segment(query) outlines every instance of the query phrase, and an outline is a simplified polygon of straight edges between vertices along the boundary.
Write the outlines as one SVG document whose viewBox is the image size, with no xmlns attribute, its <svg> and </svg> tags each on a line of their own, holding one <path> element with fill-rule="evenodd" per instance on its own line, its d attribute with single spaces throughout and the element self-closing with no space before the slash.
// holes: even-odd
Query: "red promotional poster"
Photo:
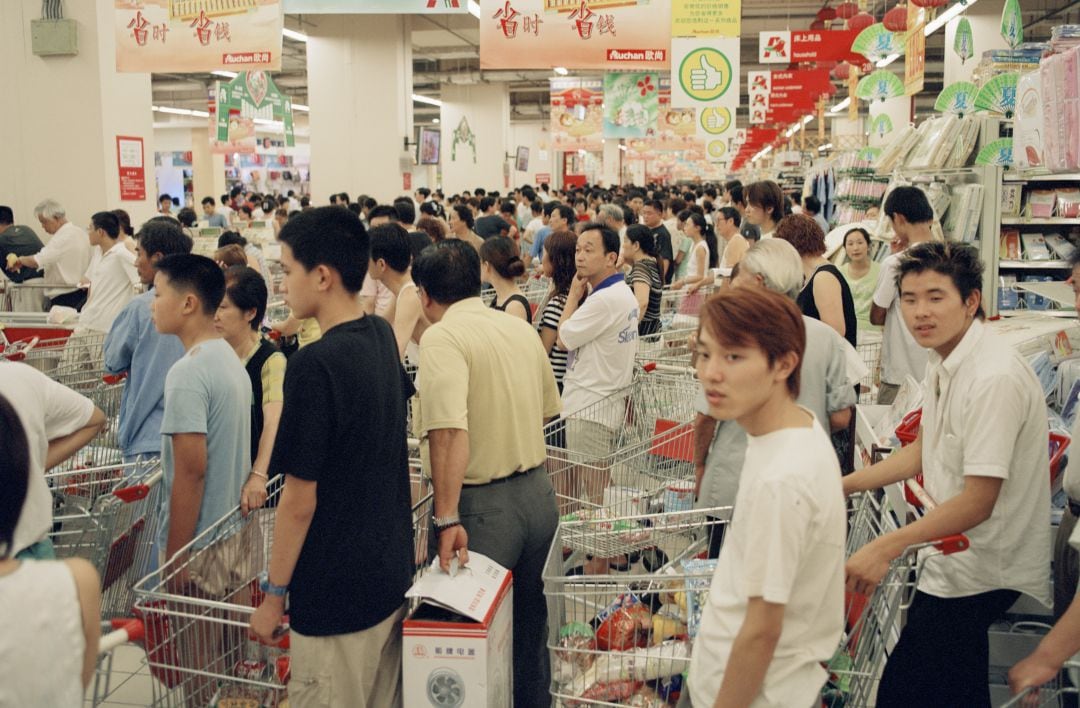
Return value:
<svg viewBox="0 0 1080 708">
<path fill-rule="evenodd" d="M 144 151 L 144 141 L 141 137 L 116 136 L 120 194 L 121 201 L 142 201 L 146 199 L 146 185 Z"/>
<path fill-rule="evenodd" d="M 845 61 L 860 66 L 868 63 L 865 57 L 851 52 L 851 47 L 860 31 L 856 30 L 792 30 L 764 31 L 759 33 L 759 63 L 794 64 L 812 62 L 834 62 Z"/>
</svg>

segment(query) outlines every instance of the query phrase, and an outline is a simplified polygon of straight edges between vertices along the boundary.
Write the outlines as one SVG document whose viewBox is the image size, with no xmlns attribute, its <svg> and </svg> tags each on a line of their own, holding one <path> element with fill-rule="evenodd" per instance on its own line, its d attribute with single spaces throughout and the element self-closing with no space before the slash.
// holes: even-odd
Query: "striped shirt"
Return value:
<svg viewBox="0 0 1080 708">
<path fill-rule="evenodd" d="M 567 294 L 557 294 L 548 301 L 543 309 L 542 316 L 538 325 L 538 330 L 549 328 L 557 332 L 559 324 L 567 299 Z M 549 360 L 557 382 L 561 386 L 566 372 L 568 351 L 559 347 L 556 342 L 552 347 L 549 353 Z"/>
</svg>

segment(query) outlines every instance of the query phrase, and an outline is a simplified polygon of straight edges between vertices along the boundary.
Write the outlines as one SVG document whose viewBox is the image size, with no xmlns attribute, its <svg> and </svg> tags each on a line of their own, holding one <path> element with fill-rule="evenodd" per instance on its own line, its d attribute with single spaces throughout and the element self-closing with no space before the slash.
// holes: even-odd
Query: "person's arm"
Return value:
<svg viewBox="0 0 1080 708">
<path fill-rule="evenodd" d="M 847 428 L 850 424 L 851 418 L 853 414 L 853 409 L 849 407 L 841 410 L 829 413 L 829 419 L 830 431 L 834 433 Z"/>
<path fill-rule="evenodd" d="M 966 532 L 990 518 L 999 495 L 1004 479 L 997 477 L 969 476 L 964 477 L 964 486 L 961 492 L 925 514 L 921 519 L 876 539 L 852 555 L 846 564 L 847 586 L 849 590 L 869 595 L 884 576 L 891 561 L 901 555 L 910 546 Z"/>
<path fill-rule="evenodd" d="M 279 332 L 282 336 L 287 337 L 295 336 L 299 331 L 302 325 L 302 321 L 294 316 L 290 313 L 286 320 L 270 324 L 272 329 Z"/>
<path fill-rule="evenodd" d="M 878 326 L 884 325 L 888 309 L 897 295 L 897 287 L 895 281 L 895 270 L 891 260 L 887 259 L 880 269 L 872 300 L 870 311 L 870 320 L 873 325 Z"/>
<path fill-rule="evenodd" d="M 263 405 L 263 428 L 259 439 L 256 457 L 253 463 L 251 471 L 241 493 L 241 509 L 242 513 L 245 517 L 251 510 L 261 508 L 266 501 L 269 478 L 268 471 L 275 442 L 283 405 L 282 401 L 271 401 Z"/>
<path fill-rule="evenodd" d="M 469 460 L 470 450 L 468 430 L 446 428 L 429 430 L 429 453 L 434 491 L 434 516 L 440 518 L 457 516 L 461 490 Z M 467 545 L 468 538 L 463 526 L 457 525 L 439 533 L 438 548 L 440 566 L 444 571 L 449 572 L 451 559 L 456 555 L 461 565 L 468 562 Z"/>
<path fill-rule="evenodd" d="M 101 597 L 99 576 L 92 564 L 81 558 L 72 558 L 64 561 L 73 577 L 79 602 L 82 627 L 85 643 L 81 674 L 82 686 L 86 689 L 94 675 L 98 656 L 101 626 L 101 616 L 100 603 Z"/>
<path fill-rule="evenodd" d="M 506 313 L 523 320 L 528 321 L 528 313 L 525 306 L 520 302 L 515 300 L 515 301 L 509 303 L 505 310 Z"/>
<path fill-rule="evenodd" d="M 740 708 L 751 705 L 761 692 L 763 682 L 781 635 L 785 605 L 767 602 L 761 597 L 751 597 L 748 603 L 746 616 L 734 640 L 722 683 L 713 708 Z"/>
<path fill-rule="evenodd" d="M 207 463 L 207 437 L 205 433 L 189 433 L 172 433 L 174 468 L 172 491 L 169 503 L 169 525 L 166 550 L 166 558 L 171 558 L 194 538 L 200 508 L 203 496 Z"/>
<path fill-rule="evenodd" d="M 715 433 L 717 422 L 712 416 L 698 412 L 694 424 L 694 455 L 695 477 L 695 497 L 699 496 L 708 456 Z"/>
<path fill-rule="evenodd" d="M 45 468 L 50 469 L 70 458 L 89 443 L 105 425 L 107 421 L 103 412 L 99 408 L 94 407 L 89 419 L 85 424 L 70 434 L 50 440 L 47 451 L 45 463 Z"/>
<path fill-rule="evenodd" d="M 1041 641 L 1033 653 L 1015 665 L 1008 674 L 1010 688 L 1015 695 L 1030 687 L 1037 687 L 1050 681 L 1056 677 L 1064 663 L 1080 651 L 1080 595 L 1076 595 L 1068 609 L 1051 630 Z"/>
<path fill-rule="evenodd" d="M 558 330 L 550 327 L 542 326 L 539 331 L 539 333 L 545 353 L 550 354 L 553 348 L 557 344 Z"/>
<path fill-rule="evenodd" d="M 813 290 L 813 297 L 819 313 L 820 320 L 834 329 L 843 337 L 846 333 L 846 324 L 844 315 L 841 284 L 837 278 L 830 273 L 819 273 L 814 279 Z"/>
<path fill-rule="evenodd" d="M 287 587 L 291 581 L 296 564 L 306 539 L 317 505 L 317 482 L 303 479 L 287 474 L 275 518 L 273 542 L 267 573 L 269 583 Z M 285 598 L 266 593 L 262 602 L 253 614 L 251 620 L 251 630 L 261 642 L 269 644 L 275 643 L 274 632 L 280 626 L 285 607 Z"/>
<path fill-rule="evenodd" d="M 885 323 L 887 309 L 879 306 L 875 303 L 871 303 L 870 312 L 870 316 L 869 314 L 871 324 L 878 326 L 883 326 Z"/>
<path fill-rule="evenodd" d="M 404 298 L 397 298 L 397 305 L 393 321 L 393 329 L 400 357 L 404 357 L 407 346 L 412 336 L 422 312 L 418 296 L 415 295 L 414 289 L 412 295 Z"/>
<path fill-rule="evenodd" d="M 575 314 L 582 305 L 582 300 L 587 290 L 587 281 L 579 276 L 575 276 L 571 283 L 570 289 L 558 325 L 558 343 L 561 348 L 568 351 L 577 348 L 568 346 L 565 342 L 564 331 L 568 332 L 582 329 L 583 333 L 588 331 L 587 327 L 578 328 L 573 325 L 568 325 Z M 585 340 L 585 342 L 578 342 L 575 334 L 574 341 L 577 346 L 592 340 Z"/>
<path fill-rule="evenodd" d="M 633 284 L 633 292 L 639 306 L 638 315 L 638 322 L 641 322 L 647 310 L 650 292 L 650 287 L 649 283 L 643 280 L 636 280 Z"/>
<path fill-rule="evenodd" d="M 882 461 L 844 477 L 842 481 L 844 494 L 848 496 L 854 493 L 878 489 L 894 483 L 910 479 L 922 472 L 922 429 L 913 443 L 901 448 Z"/>
</svg>

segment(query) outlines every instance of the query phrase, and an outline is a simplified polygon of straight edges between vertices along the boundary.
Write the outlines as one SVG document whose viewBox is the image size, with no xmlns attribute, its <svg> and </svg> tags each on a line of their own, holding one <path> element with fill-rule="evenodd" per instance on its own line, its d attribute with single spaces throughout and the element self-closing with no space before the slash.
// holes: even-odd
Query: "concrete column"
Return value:
<svg viewBox="0 0 1080 708">
<path fill-rule="evenodd" d="M 5 110 L 0 111 L 0 134 L 4 138 L 5 152 L 0 178 L 0 202 L 13 207 L 17 222 L 37 226 L 31 209 L 38 201 L 51 196 L 65 206 L 69 220 L 83 226 L 94 211 L 122 208 L 129 212 L 136 227 L 155 212 L 153 123 L 150 74 L 120 74 L 115 71 L 114 4 L 101 2 L 64 2 L 65 16 L 78 24 L 78 55 L 41 57 L 32 54 L 30 21 L 40 17 L 41 3 L 37 0 L 6 0 L 0 4 L 0 88 Z M 116 136 L 142 137 L 146 187 L 145 201 L 120 201 Z"/>
<path fill-rule="evenodd" d="M 962 14 L 948 22 L 945 27 L 944 87 L 957 81 L 970 81 L 973 73 L 984 51 L 996 49 L 1008 49 L 1008 45 L 1000 33 L 1000 22 L 1005 0 L 979 0 Z M 967 17 L 972 29 L 974 56 L 962 62 L 953 50 L 956 31 L 961 17 Z"/>
<path fill-rule="evenodd" d="M 441 88 L 442 170 L 443 189 L 448 194 L 481 187 L 489 191 L 495 189 L 505 193 L 507 188 L 504 169 L 508 166 L 512 178 L 513 169 L 510 140 L 510 115 L 508 83 L 492 83 L 460 86 L 445 83 Z M 464 121 L 474 137 L 475 151 L 471 145 L 459 141 L 455 150 L 454 133 L 463 126 Z"/>
<path fill-rule="evenodd" d="M 599 179 L 608 188 L 618 185 L 621 181 L 619 172 L 621 152 L 618 139 L 608 138 L 603 142 L 602 161 L 602 169 Z"/>
<path fill-rule="evenodd" d="M 412 193 L 403 187 L 403 174 L 412 172 L 412 163 L 404 146 L 405 137 L 412 143 L 412 55 L 406 15 L 309 15 L 307 58 L 313 203 L 325 204 L 329 194 L 344 191 L 354 197 L 364 193 L 388 204 L 396 196 Z"/>
<path fill-rule="evenodd" d="M 191 129 L 193 188 L 194 207 L 197 214 L 201 215 L 201 202 L 204 197 L 210 196 L 217 200 L 227 189 L 224 171 L 224 155 L 211 153 L 209 142 L 209 127 Z"/>
</svg>

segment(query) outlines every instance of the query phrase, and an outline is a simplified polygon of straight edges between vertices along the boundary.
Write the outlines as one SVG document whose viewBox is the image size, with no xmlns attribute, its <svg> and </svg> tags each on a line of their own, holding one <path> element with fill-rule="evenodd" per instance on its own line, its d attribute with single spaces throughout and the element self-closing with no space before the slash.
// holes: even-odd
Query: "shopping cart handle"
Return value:
<svg viewBox="0 0 1080 708">
<path fill-rule="evenodd" d="M 656 362 L 651 362 L 644 364 L 642 368 L 645 372 L 650 373 L 656 370 L 657 366 Z"/>
<path fill-rule="evenodd" d="M 122 488 L 112 491 L 115 496 L 125 503 L 130 503 L 144 499 L 148 496 L 150 489 L 149 485 L 145 484 L 138 484 Z"/>
<path fill-rule="evenodd" d="M 127 372 L 122 372 L 118 374 L 107 374 L 102 376 L 102 380 L 105 384 L 112 385 L 119 383 L 127 378 Z"/>
<path fill-rule="evenodd" d="M 134 618 L 117 618 L 109 621 L 114 631 L 102 637 L 99 647 L 99 653 L 108 651 L 115 647 L 128 642 L 141 642 L 145 636 L 145 626 L 141 620 Z"/>
<path fill-rule="evenodd" d="M 943 555 L 948 555 L 969 549 L 970 544 L 969 540 L 964 534 L 957 534 L 940 539 L 932 544 L 934 548 L 942 552 Z"/>
</svg>

